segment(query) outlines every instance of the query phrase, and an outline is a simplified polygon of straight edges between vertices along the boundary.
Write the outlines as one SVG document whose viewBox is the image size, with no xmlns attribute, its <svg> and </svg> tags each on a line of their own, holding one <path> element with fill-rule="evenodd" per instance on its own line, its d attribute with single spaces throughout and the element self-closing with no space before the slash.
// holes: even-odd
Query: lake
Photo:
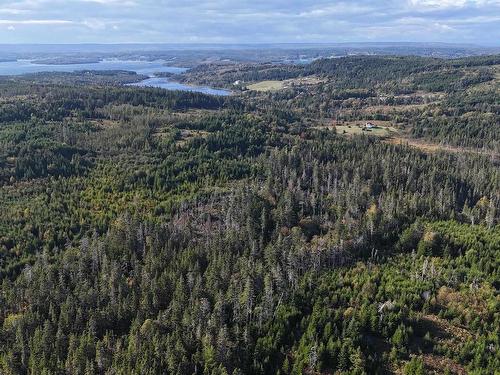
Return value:
<svg viewBox="0 0 500 375">
<path fill-rule="evenodd" d="M 222 96 L 226 96 L 231 95 L 231 91 L 228 90 L 212 88 L 207 86 L 196 86 L 188 85 L 177 82 L 171 81 L 167 78 L 152 77 L 143 81 L 135 83 L 130 84 L 127 86 L 153 87 L 162 88 L 168 90 L 178 90 L 183 91 L 198 92 L 206 94 Z"/>
<path fill-rule="evenodd" d="M 94 70 L 98 71 L 111 70 L 120 70 L 133 71 L 139 74 L 151 76 L 158 72 L 179 73 L 186 72 L 186 68 L 164 66 L 164 61 L 135 61 L 113 60 L 105 60 L 95 63 L 73 64 L 62 65 L 40 64 L 36 64 L 32 63 L 28 60 L 17 60 L 19 61 L 0 62 L 0 75 L 18 75 L 42 72 L 71 72 L 85 70 Z"/>
<path fill-rule="evenodd" d="M 176 90 L 205 93 L 206 94 L 226 96 L 232 93 L 228 90 L 216 89 L 211 87 L 187 85 L 171 81 L 167 78 L 154 77 L 154 73 L 172 73 L 179 74 L 187 71 L 188 68 L 164 66 L 165 62 L 160 60 L 154 61 L 135 61 L 113 60 L 104 60 L 94 63 L 58 65 L 44 64 L 35 64 L 28 60 L 20 60 L 16 61 L 0 62 L 0 76 L 5 75 L 19 75 L 44 72 L 72 72 L 84 70 L 93 70 L 97 71 L 116 70 L 132 71 L 138 74 L 149 76 L 147 80 L 132 84 L 135 86 L 162 88 L 168 90 Z"/>
</svg>

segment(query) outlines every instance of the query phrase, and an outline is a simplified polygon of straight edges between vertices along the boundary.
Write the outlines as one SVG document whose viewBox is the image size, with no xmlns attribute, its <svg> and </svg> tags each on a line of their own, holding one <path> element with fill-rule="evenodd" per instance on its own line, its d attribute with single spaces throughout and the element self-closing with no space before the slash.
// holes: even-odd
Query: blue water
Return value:
<svg viewBox="0 0 500 375">
<path fill-rule="evenodd" d="M 111 70 L 120 70 L 133 71 L 145 75 L 152 76 L 157 72 L 183 73 L 188 69 L 184 68 L 164 66 L 164 61 L 135 61 L 113 60 L 104 60 L 97 63 L 79 64 L 56 65 L 34 64 L 27 60 L 19 60 L 10 62 L 0 62 L 0 75 L 19 75 L 31 73 L 46 72 L 72 72 L 84 70 L 94 70 L 98 71 Z"/>
<path fill-rule="evenodd" d="M 72 72 L 84 70 L 94 70 L 98 71 L 113 70 L 118 70 L 133 71 L 139 74 L 149 76 L 146 80 L 133 84 L 134 86 L 151 87 L 156 87 L 168 90 L 179 90 L 184 91 L 199 92 L 207 94 L 226 96 L 231 94 L 230 91 L 201 86 L 191 86 L 171 81 L 167 78 L 154 77 L 154 73 L 172 73 L 179 74 L 185 72 L 187 68 L 165 66 L 163 61 L 135 61 L 113 60 L 104 60 L 97 63 L 57 65 L 34 64 L 27 60 L 17 60 L 19 61 L 0 62 L 0 76 L 5 75 L 19 75 L 43 72 Z"/>
<path fill-rule="evenodd" d="M 206 94 L 222 96 L 226 96 L 231 95 L 231 91 L 222 89 L 217 89 L 205 86 L 193 86 L 184 84 L 177 82 L 171 81 L 167 78 L 153 77 L 137 83 L 133 83 L 128 86 L 153 87 L 162 88 L 168 90 L 175 90 L 195 92 L 200 92 Z"/>
</svg>

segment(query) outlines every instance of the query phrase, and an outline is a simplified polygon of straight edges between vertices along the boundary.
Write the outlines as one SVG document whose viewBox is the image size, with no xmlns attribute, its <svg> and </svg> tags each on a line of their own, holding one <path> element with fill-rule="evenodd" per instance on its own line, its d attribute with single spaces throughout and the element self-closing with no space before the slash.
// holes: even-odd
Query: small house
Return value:
<svg viewBox="0 0 500 375">
<path fill-rule="evenodd" d="M 367 129 L 371 129 L 376 127 L 376 125 L 370 122 L 366 122 L 365 124 L 365 128 Z"/>
</svg>

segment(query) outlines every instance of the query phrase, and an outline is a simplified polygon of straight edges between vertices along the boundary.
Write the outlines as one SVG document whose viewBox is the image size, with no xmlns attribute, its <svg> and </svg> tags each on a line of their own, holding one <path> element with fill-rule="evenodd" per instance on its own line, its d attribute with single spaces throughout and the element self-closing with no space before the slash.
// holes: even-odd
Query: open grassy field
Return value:
<svg viewBox="0 0 500 375">
<path fill-rule="evenodd" d="M 284 81 L 267 80 L 269 81 L 264 81 L 249 85 L 247 87 L 249 90 L 262 92 L 275 91 L 279 90 L 284 88 Z"/>
<path fill-rule="evenodd" d="M 340 134 L 355 135 L 360 134 L 373 135 L 378 136 L 385 137 L 397 132 L 397 130 L 391 127 L 378 127 L 370 129 L 366 129 L 360 126 L 353 126 L 349 125 L 347 126 L 336 126 L 337 133 Z"/>
<path fill-rule="evenodd" d="M 275 91 L 288 88 L 294 86 L 311 85 L 315 85 L 324 82 L 325 80 L 321 78 L 314 76 L 310 76 L 306 77 L 300 77 L 281 81 L 273 80 L 269 80 L 263 81 L 248 85 L 247 89 L 254 91 L 265 92 L 271 91 Z"/>
<path fill-rule="evenodd" d="M 336 129 L 337 134 L 352 135 L 359 135 L 363 134 L 368 135 L 372 135 L 382 137 L 387 137 L 394 136 L 398 134 L 398 130 L 391 125 L 393 124 L 389 121 L 369 121 L 377 127 L 369 129 L 365 129 L 365 122 L 361 121 L 357 121 L 353 122 L 347 122 L 337 125 L 333 124 L 329 125 L 325 125 L 316 127 L 316 128 L 321 129 Z"/>
</svg>

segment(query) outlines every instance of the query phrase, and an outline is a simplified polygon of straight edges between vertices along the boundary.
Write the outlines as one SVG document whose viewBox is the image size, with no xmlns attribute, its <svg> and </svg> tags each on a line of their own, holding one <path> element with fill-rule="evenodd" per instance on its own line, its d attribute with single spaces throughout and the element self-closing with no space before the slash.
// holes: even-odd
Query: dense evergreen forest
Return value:
<svg viewBox="0 0 500 375">
<path fill-rule="evenodd" d="M 278 65 L 272 64 L 228 66 L 203 66 L 192 70 L 182 79 L 186 81 L 235 88 L 247 89 L 248 84 L 264 80 L 289 80 L 286 89 L 258 95 L 251 91 L 245 91 L 250 100 L 268 108 L 271 99 L 280 108 L 304 118 L 310 118 L 314 120 L 333 119 L 340 123 L 351 123 L 357 120 L 382 120 L 388 122 L 410 137 L 442 144 L 470 148 L 478 148 L 500 154 L 500 138 L 498 129 L 500 107 L 500 56 L 488 56 L 447 60 L 424 57 L 364 56 L 317 60 L 308 65 Z M 318 80 L 316 85 L 304 84 L 304 78 Z"/>
<path fill-rule="evenodd" d="M 230 97 L 120 86 L 139 78 L 126 72 L 58 74 L 0 78 L 0 374 L 495 374 L 500 367 L 500 197 L 498 56 L 445 60 L 415 57 L 363 57 L 318 60 L 307 66 L 260 64 L 229 67 L 207 65 L 190 70 L 183 80 L 229 86 L 235 81 L 292 80 L 282 90 L 259 92 L 242 86 Z M 391 138 L 366 129 L 350 134 L 355 122 L 391 123 Z"/>
</svg>

